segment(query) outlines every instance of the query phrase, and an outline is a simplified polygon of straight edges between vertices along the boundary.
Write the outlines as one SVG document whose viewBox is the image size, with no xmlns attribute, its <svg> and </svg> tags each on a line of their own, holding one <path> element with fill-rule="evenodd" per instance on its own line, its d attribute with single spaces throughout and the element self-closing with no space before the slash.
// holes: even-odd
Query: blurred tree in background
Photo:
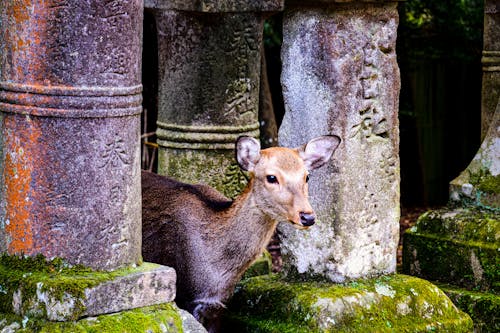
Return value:
<svg viewBox="0 0 500 333">
<path fill-rule="evenodd" d="M 397 48 L 402 84 L 400 102 L 402 201 L 403 205 L 442 205 L 448 201 L 448 183 L 464 169 L 471 160 L 480 144 L 481 79 L 482 75 L 481 62 L 483 23 L 483 0 L 409 0 L 399 4 L 400 19 Z"/>
</svg>

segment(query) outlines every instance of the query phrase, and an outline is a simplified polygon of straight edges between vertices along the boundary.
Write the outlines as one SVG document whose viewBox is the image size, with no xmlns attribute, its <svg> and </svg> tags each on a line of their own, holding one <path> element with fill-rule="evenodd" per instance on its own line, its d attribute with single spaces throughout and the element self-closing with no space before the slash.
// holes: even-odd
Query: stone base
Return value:
<svg viewBox="0 0 500 333">
<path fill-rule="evenodd" d="M 458 309 L 442 291 L 434 285 L 418 278 L 402 275 L 392 275 L 366 280 L 359 280 L 344 284 L 336 284 L 316 282 L 298 283 L 284 282 L 274 275 L 247 279 L 239 285 L 232 301 L 228 307 L 228 313 L 224 322 L 225 332 L 330 332 L 334 331 L 345 332 L 419 332 L 428 331 L 451 332 L 472 332 L 473 323 L 469 316 Z"/>
<path fill-rule="evenodd" d="M 448 285 L 438 285 L 448 296 L 458 308 L 467 313 L 472 319 L 474 323 L 474 332 L 500 332 L 500 295 L 484 292 L 470 291 Z"/>
<path fill-rule="evenodd" d="M 167 333 L 183 332 L 202 333 L 207 331 L 190 314 L 176 307 L 174 303 L 167 303 L 163 304 L 130 310 L 112 314 L 89 317 L 77 321 L 61 322 L 54 322 L 11 315 L 0 314 L 0 332 L 25 333 L 54 333 L 58 332 L 71 333 L 98 332 L 103 333 L 136 332 Z"/>
<path fill-rule="evenodd" d="M 0 262 L 0 313 L 12 314 L 26 318 L 35 318 L 51 321 L 73 321 L 83 317 L 93 316 L 170 302 L 175 299 L 175 272 L 172 268 L 149 263 L 136 267 L 107 272 L 94 271 L 86 268 L 70 267 L 58 259 L 48 262 L 41 256 L 35 257 L 20 258 L 15 256 L 2 256 Z"/>
<path fill-rule="evenodd" d="M 404 237 L 403 260 L 403 273 L 421 277 L 433 281 L 438 281 L 452 284 L 472 290 L 479 290 L 500 292 L 500 256 L 499 252 L 500 246 L 500 212 L 470 208 L 451 209 L 445 209 L 427 212 L 420 217 L 416 225 L 405 233 Z"/>
</svg>

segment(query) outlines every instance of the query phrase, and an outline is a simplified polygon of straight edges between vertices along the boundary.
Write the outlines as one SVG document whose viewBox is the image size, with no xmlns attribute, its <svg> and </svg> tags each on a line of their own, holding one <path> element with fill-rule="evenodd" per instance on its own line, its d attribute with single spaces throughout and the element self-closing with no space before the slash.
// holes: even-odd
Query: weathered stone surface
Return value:
<svg viewBox="0 0 500 333">
<path fill-rule="evenodd" d="M 283 9 L 284 0 L 221 0 L 153 0 L 145 0 L 144 4 L 146 8 L 163 9 L 187 11 L 206 12 L 210 13 L 231 12 L 250 12 L 273 11 L 278 11 Z"/>
<path fill-rule="evenodd" d="M 491 122 L 489 130 L 484 140 L 474 158 L 465 170 L 456 178 L 450 182 L 450 198 L 453 202 L 472 205 L 489 209 L 500 210 L 500 99 L 499 99 L 494 117 Z"/>
<path fill-rule="evenodd" d="M 64 266 L 52 266 L 48 264 L 48 269 L 44 269 L 32 267 L 22 269 L 3 263 L 0 267 L 0 284 L 2 293 L 0 297 L 0 312 L 14 314 L 31 318 L 40 318 L 52 321 L 71 321 L 84 317 L 117 312 L 124 310 L 171 302 L 175 299 L 175 271 L 171 268 L 154 264 L 147 263 L 135 268 L 122 269 L 111 272 L 98 272 L 87 270 L 64 268 Z"/>
<path fill-rule="evenodd" d="M 234 172 L 230 169 L 234 161 L 234 143 L 239 136 L 246 135 L 255 137 L 259 136 L 258 106 L 260 67 L 260 50 L 262 42 L 262 31 L 263 17 L 262 13 L 236 13 L 196 14 L 192 12 L 165 10 L 156 10 L 155 15 L 158 29 L 159 69 L 159 88 L 157 142 L 159 146 L 159 171 L 187 182 L 202 182 L 216 184 L 216 188 L 228 194 L 219 184 L 227 182 L 226 174 Z M 195 174 L 201 178 L 191 177 Z M 214 164 L 219 167 L 210 168 Z"/>
<path fill-rule="evenodd" d="M 0 75 L 1 149 L 0 164 L 2 185 L 0 189 L 0 252 L 33 255 L 40 253 L 47 257 L 62 257 L 74 264 L 81 264 L 100 269 L 113 269 L 139 262 L 141 238 L 139 116 L 141 105 L 140 49 L 142 36 L 142 0 L 104 2 L 91 0 L 83 1 L 52 0 L 48 1 L 4 1 L 0 7 Z"/>
<path fill-rule="evenodd" d="M 470 316 L 474 323 L 474 332 L 500 332 L 500 295 L 492 293 L 487 293 L 462 289 L 448 285 L 437 285 L 442 289 L 458 308 Z"/>
<path fill-rule="evenodd" d="M 176 275 L 174 269 L 169 267 L 149 264 L 143 264 L 140 271 L 131 273 L 106 282 L 85 290 L 85 309 L 84 316 L 94 316 L 100 314 L 111 313 L 141 307 L 171 302 L 175 299 L 175 287 Z"/>
<path fill-rule="evenodd" d="M 482 60 L 483 68 L 481 117 L 482 121 L 481 132 L 481 138 L 485 137 L 495 116 L 495 111 L 500 98 L 500 29 L 498 28 L 500 20 L 500 3 L 496 0 L 486 0 L 484 3 L 484 22 L 483 45 L 483 55 Z"/>
<path fill-rule="evenodd" d="M 280 145 L 296 146 L 320 134 L 338 134 L 343 141 L 330 163 L 312 174 L 309 188 L 312 205 L 318 215 L 318 223 L 305 232 L 292 229 L 285 225 L 280 226 L 285 271 L 290 274 L 317 275 L 336 281 L 392 272 L 396 269 L 396 250 L 399 234 L 399 145 L 397 112 L 400 82 L 395 52 L 396 33 L 398 17 L 395 3 L 381 5 L 371 4 L 325 8 L 290 10 L 285 12 L 282 56 L 283 64 L 282 81 L 286 112 L 279 133 Z"/>
<path fill-rule="evenodd" d="M 403 263 L 403 272 L 435 281 L 439 281 L 470 289 L 500 292 L 500 213 L 472 208 L 451 210 L 445 209 L 428 212 L 421 216 L 415 226 L 407 231 L 404 236 Z"/>
<path fill-rule="evenodd" d="M 353 282 L 344 285 L 323 283 L 286 283 L 272 276 L 254 278 L 243 281 L 237 289 L 232 302 L 228 305 L 228 317 L 226 321 L 227 332 L 292 332 L 296 333 L 325 332 L 426 332 L 430 331 L 449 332 L 472 332 L 472 322 L 469 316 L 458 310 L 443 292 L 434 285 L 424 280 L 402 275 L 391 275 L 380 278 Z"/>
<path fill-rule="evenodd" d="M 163 333 L 179 333 L 183 332 L 202 333 L 207 332 L 190 314 L 176 307 L 175 303 L 168 303 L 159 305 L 141 308 L 125 311 L 115 314 L 110 314 L 93 317 L 88 317 L 77 321 L 67 322 L 48 322 L 34 318 L 12 316 L 8 316 L 0 313 L 0 331 L 7 333 L 46 333 L 63 332 L 67 333 L 96 332 L 108 333 L 111 332 L 140 332 Z"/>
</svg>

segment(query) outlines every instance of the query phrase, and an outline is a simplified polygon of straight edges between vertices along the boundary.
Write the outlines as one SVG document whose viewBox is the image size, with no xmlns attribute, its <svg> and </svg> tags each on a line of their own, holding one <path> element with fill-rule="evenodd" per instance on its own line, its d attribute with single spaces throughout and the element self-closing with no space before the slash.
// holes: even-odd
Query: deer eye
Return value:
<svg viewBox="0 0 500 333">
<path fill-rule="evenodd" d="M 266 178 L 267 182 L 271 184 L 277 184 L 278 182 L 278 180 L 276 176 L 272 175 L 267 175 Z"/>
<path fill-rule="evenodd" d="M 309 178 L 310 180 L 309 175 L 306 175 L 306 181 L 305 179 L 306 183 L 309 182 Z"/>
</svg>

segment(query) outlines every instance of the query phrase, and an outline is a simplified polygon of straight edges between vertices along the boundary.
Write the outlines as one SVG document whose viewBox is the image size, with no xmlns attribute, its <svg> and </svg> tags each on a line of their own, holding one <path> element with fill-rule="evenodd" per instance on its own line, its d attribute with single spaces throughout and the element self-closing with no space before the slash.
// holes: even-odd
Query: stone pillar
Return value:
<svg viewBox="0 0 500 333">
<path fill-rule="evenodd" d="M 486 0 L 484 4 L 484 25 L 483 48 L 483 56 L 482 60 L 483 68 L 482 93 L 482 112 L 481 139 L 484 139 L 493 120 L 498 101 L 500 97 L 500 29 L 498 29 L 498 22 L 500 22 L 500 1 L 496 0 Z"/>
<path fill-rule="evenodd" d="M 245 135 L 258 137 L 259 129 L 258 117 L 260 64 L 264 12 L 281 10 L 284 0 L 262 1 L 202 1 L 146 0 L 145 6 L 154 10 L 157 22 L 159 59 L 159 91 L 157 133 L 159 147 L 159 172 L 187 182 L 203 182 L 213 186 L 229 196 L 235 196 L 246 182 L 234 159 L 234 143 L 238 136 Z"/>
<path fill-rule="evenodd" d="M 482 124 L 481 136 L 483 141 L 477 153 L 466 169 L 456 178 L 450 182 L 450 197 L 452 202 L 459 202 L 496 210 L 500 210 L 500 191 L 499 187 L 500 181 L 500 55 L 500 1 L 496 0 L 485 0 L 484 17 L 483 54 L 483 67 L 481 116 Z"/>
<path fill-rule="evenodd" d="M 288 1 L 284 17 L 282 57 L 283 64 L 282 81 L 286 113 L 279 132 L 280 145 L 297 146 L 318 135 L 327 134 L 338 134 L 343 141 L 330 163 L 312 174 L 310 182 L 311 203 L 318 216 L 318 223 L 307 232 L 296 230 L 285 224 L 280 225 L 285 272 L 293 276 L 318 276 L 337 282 L 355 278 L 394 272 L 396 267 L 396 253 L 399 235 L 399 158 L 398 105 L 400 82 L 395 50 L 396 33 L 398 22 L 397 3 L 393 1 L 326 1 L 294 1 Z"/>
<path fill-rule="evenodd" d="M 86 1 L 51 0 L 3 1 L 0 10 L 0 100 L 1 126 L 0 251 L 10 254 L 43 255 L 48 258 L 62 257 L 72 264 L 80 264 L 97 269 L 111 270 L 141 261 L 141 224 L 139 118 L 141 110 L 141 80 L 142 0 Z"/>
</svg>

